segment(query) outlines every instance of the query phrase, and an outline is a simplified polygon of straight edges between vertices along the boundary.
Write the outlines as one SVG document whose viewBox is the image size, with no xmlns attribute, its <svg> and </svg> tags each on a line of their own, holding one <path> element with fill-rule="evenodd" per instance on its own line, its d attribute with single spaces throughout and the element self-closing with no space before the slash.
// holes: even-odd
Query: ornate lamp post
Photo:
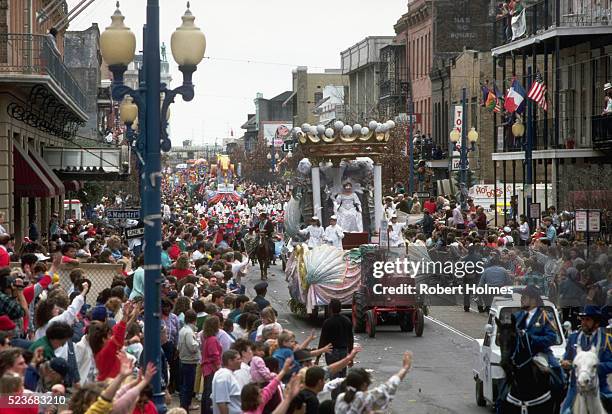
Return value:
<svg viewBox="0 0 612 414">
<path fill-rule="evenodd" d="M 183 74 L 183 84 L 177 88 L 170 90 L 160 80 L 159 4 L 159 0 L 147 0 L 147 17 L 144 32 L 144 81 L 136 91 L 123 84 L 124 75 L 128 65 L 134 58 L 136 43 L 135 35 L 125 24 L 117 1 L 117 9 L 111 18 L 113 23 L 100 36 L 101 53 L 113 74 L 112 93 L 113 99 L 120 101 L 128 94 L 132 101 L 126 101 L 123 105 L 122 120 L 130 128 L 138 119 L 140 124 L 136 147 L 139 157 L 144 166 L 144 171 L 141 179 L 143 186 L 141 199 L 142 219 L 145 226 L 145 288 L 145 342 L 144 355 L 145 363 L 153 362 L 156 366 L 160 365 L 160 318 L 161 250 L 161 151 L 169 151 L 172 145 L 167 132 L 169 105 L 179 93 L 186 102 L 194 98 L 192 76 L 204 55 L 206 43 L 204 34 L 194 24 L 194 17 L 189 9 L 189 1 L 180 27 L 172 34 L 171 45 L 173 56 Z M 153 379 L 154 401 L 160 412 L 165 412 L 163 393 L 160 384 L 160 370 Z"/>
</svg>

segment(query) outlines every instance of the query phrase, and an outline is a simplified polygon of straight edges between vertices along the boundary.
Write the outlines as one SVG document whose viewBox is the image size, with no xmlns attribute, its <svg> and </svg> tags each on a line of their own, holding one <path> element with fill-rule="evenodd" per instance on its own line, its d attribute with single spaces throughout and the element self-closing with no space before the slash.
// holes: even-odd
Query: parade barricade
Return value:
<svg viewBox="0 0 612 414">
<path fill-rule="evenodd" d="M 71 285 L 69 275 L 71 271 L 77 268 L 81 269 L 85 278 L 92 281 L 91 289 L 87 295 L 87 304 L 91 305 L 95 305 L 96 299 L 100 292 L 104 289 L 110 287 L 112 282 L 115 277 L 123 277 L 121 264 L 93 263 L 79 263 L 81 264 L 70 265 L 66 264 L 61 267 L 58 273 L 60 286 L 67 292 Z M 20 262 L 10 262 L 10 268 L 20 268 Z"/>
</svg>

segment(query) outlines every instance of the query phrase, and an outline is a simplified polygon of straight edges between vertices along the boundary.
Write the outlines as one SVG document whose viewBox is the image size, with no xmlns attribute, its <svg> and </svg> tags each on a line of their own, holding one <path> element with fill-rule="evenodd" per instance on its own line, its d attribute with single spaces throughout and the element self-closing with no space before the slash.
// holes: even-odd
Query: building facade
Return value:
<svg viewBox="0 0 612 414">
<path fill-rule="evenodd" d="M 66 15 L 67 5 L 57 8 L 52 16 L 41 24 L 36 20 L 36 12 L 42 9 L 48 2 L 40 0 L 26 1 L 17 0 L 13 1 L 0 1 L 0 211 L 4 216 L 4 227 L 14 234 L 18 244 L 26 234 L 30 223 L 36 223 L 41 233 L 48 233 L 47 227 L 52 210 L 63 215 L 63 199 L 67 186 L 54 173 L 43 158 L 46 148 L 62 147 L 75 137 L 79 127 L 88 122 L 87 107 L 87 96 L 63 60 L 64 42 L 64 32 L 60 31 L 55 39 L 47 33 L 52 24 Z"/>
<path fill-rule="evenodd" d="M 363 123 L 368 120 L 380 118 L 379 109 L 380 85 L 380 65 L 381 61 L 380 56 L 381 50 L 394 41 L 394 36 L 372 36 L 364 39 L 341 53 L 341 60 L 342 74 L 349 77 L 348 100 L 345 96 L 346 109 L 345 114 L 345 122 L 359 122 Z"/>
<path fill-rule="evenodd" d="M 442 68 L 455 56 L 465 48 L 481 51 L 490 50 L 491 45 L 494 11 L 493 7 L 494 1 L 481 2 L 466 0 L 409 0 L 408 10 L 395 25 L 396 43 L 404 42 L 406 50 L 407 67 L 415 113 L 420 115 L 421 122 L 418 126 L 422 133 L 429 134 L 433 132 L 432 84 L 431 77 L 432 69 Z M 432 136 L 434 140 L 442 138 Z M 433 76 L 439 77 L 439 73 Z"/>
<path fill-rule="evenodd" d="M 611 186 L 612 182 L 612 114 L 603 114 L 604 96 L 604 85 L 612 80 L 612 34 L 608 25 L 612 16 L 611 8 L 595 1 L 584 1 L 578 9 L 572 0 L 562 0 L 555 2 L 539 1 L 526 7 L 526 29 L 523 35 L 512 41 L 506 16 L 495 20 L 494 34 L 493 63 L 496 79 L 509 80 L 515 68 L 522 66 L 522 75 L 516 77 L 527 91 L 538 72 L 547 88 L 547 112 L 529 99 L 523 117 L 526 128 L 525 137 L 513 137 L 521 141 L 523 145 L 511 145 L 509 140 L 496 139 L 493 157 L 496 185 L 503 186 L 519 184 L 531 189 L 541 187 L 540 191 L 527 191 L 523 199 L 524 211 L 528 211 L 526 202 L 540 203 L 542 212 L 552 205 L 559 210 L 573 211 L 581 208 L 607 210 L 612 200 Z M 498 115 L 494 121 L 493 130 L 497 137 L 512 136 L 511 126 Z"/>
<path fill-rule="evenodd" d="M 293 110 L 293 125 L 300 126 L 305 123 L 314 124 L 318 122 L 318 115 L 315 110 L 322 102 L 325 97 L 324 92 L 325 87 L 329 85 L 339 86 L 343 87 L 348 85 L 348 77 L 342 75 L 341 69 L 324 69 L 324 73 L 308 72 L 307 66 L 301 66 L 292 71 L 292 89 L 291 102 Z M 344 88 L 341 93 L 337 98 L 344 100 Z"/>
</svg>

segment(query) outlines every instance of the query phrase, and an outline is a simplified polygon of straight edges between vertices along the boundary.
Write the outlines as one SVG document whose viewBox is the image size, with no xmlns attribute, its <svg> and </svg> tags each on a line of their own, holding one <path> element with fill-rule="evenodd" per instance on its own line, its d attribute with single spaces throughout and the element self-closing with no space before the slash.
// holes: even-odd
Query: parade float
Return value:
<svg viewBox="0 0 612 414">
<path fill-rule="evenodd" d="M 219 154 L 217 156 L 217 160 L 216 164 L 212 164 L 210 170 L 210 179 L 208 188 L 205 199 L 209 206 L 221 202 L 225 203 L 230 202 L 237 202 L 242 198 L 241 194 L 236 191 L 234 183 L 235 167 L 231 162 L 229 155 Z"/>
<path fill-rule="evenodd" d="M 300 227 L 315 215 L 325 228 L 332 214 L 337 217 L 338 225 L 344 229 L 343 250 L 325 244 L 311 249 L 302 243 L 288 243 L 290 252 L 285 272 L 291 298 L 290 307 L 293 312 L 317 317 L 319 309 L 326 309 L 332 297 L 339 299 L 345 307 L 351 307 L 356 332 L 366 330 L 372 337 L 375 333 L 375 326 L 392 314 L 403 331 L 415 330 L 418 336 L 422 334 L 423 319 L 422 302 L 414 295 L 404 295 L 401 300 L 391 296 L 373 294 L 374 282 L 371 271 L 374 261 L 406 257 L 406 249 L 385 249 L 384 244 L 386 227 L 379 238 L 383 217 L 381 156 L 387 151 L 391 130 L 396 126 L 392 120 L 382 124 L 372 120 L 367 126 L 349 125 L 337 120 L 332 127 L 304 125 L 294 129 L 293 134 L 305 158 L 299 162 L 297 175 L 293 183 L 292 196 L 285 211 L 285 229 L 288 240 L 300 240 Z M 390 274 L 380 280 L 390 286 L 398 284 L 417 284 L 417 278 L 398 277 Z M 415 260 L 428 259 L 427 250 L 412 250 Z"/>
</svg>

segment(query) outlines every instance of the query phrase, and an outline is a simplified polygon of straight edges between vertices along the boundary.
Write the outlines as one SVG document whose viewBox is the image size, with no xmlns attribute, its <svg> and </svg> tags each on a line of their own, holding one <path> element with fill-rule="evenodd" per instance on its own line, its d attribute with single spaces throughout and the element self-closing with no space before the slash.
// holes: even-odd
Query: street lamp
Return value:
<svg viewBox="0 0 612 414">
<path fill-rule="evenodd" d="M 195 17 L 191 14 L 189 1 L 180 27 L 172 34 L 171 41 L 172 54 L 183 75 L 183 85 L 171 90 L 160 79 L 159 0 L 147 0 L 146 23 L 144 30 L 143 72 L 145 77 L 138 91 L 124 85 L 124 74 L 135 55 L 136 41 L 135 35 L 124 23 L 125 18 L 119 9 L 119 2 L 111 19 L 113 23 L 100 35 L 100 51 L 113 76 L 112 97 L 115 101 L 122 101 L 127 94 L 131 97 L 131 102 L 127 101 L 122 105 L 125 112 L 120 117 L 126 125 L 135 124 L 138 119 L 139 131 L 136 148 L 144 166 L 141 217 L 145 227 L 144 232 L 145 275 L 144 316 L 145 327 L 144 364 L 151 362 L 157 366 L 161 366 L 160 351 L 161 311 L 160 307 L 161 263 L 161 151 L 170 151 L 171 145 L 167 130 L 169 105 L 174 102 L 176 95 L 181 95 L 184 101 L 190 101 L 194 98 L 193 74 L 204 55 L 206 43 L 204 35 L 194 24 Z M 159 412 L 165 412 L 164 395 L 161 391 L 159 369 L 152 381 L 154 400 Z M 135 110 L 139 116 L 134 116 Z"/>
<path fill-rule="evenodd" d="M 461 136 L 460 132 L 456 129 L 452 129 L 450 133 L 450 141 L 455 144 L 460 141 Z"/>
<path fill-rule="evenodd" d="M 524 135 L 525 131 L 525 127 L 520 117 L 517 117 L 516 121 L 515 122 L 512 126 L 512 134 L 517 138 L 522 138 Z"/>
</svg>

